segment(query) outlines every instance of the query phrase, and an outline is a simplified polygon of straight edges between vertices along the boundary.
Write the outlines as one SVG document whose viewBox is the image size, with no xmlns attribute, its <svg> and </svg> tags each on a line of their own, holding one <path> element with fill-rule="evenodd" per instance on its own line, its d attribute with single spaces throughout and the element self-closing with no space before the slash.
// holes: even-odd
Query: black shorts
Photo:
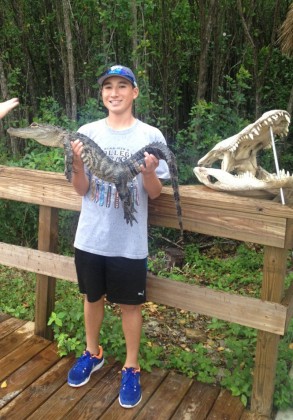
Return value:
<svg viewBox="0 0 293 420">
<path fill-rule="evenodd" d="M 143 259 L 130 259 L 122 257 L 110 257 L 93 254 L 75 248 L 75 262 L 79 287 L 80 292 L 87 295 L 88 302 L 96 302 L 105 294 L 109 302 L 134 305 L 143 304 L 146 300 L 146 287 L 147 265 L 147 258 Z"/>
</svg>

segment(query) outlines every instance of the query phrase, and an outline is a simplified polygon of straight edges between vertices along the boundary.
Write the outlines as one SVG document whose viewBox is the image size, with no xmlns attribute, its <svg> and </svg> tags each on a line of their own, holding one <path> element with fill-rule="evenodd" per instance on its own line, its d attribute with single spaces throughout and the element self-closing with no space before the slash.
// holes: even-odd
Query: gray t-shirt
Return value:
<svg viewBox="0 0 293 420">
<path fill-rule="evenodd" d="M 148 196 L 143 186 L 141 173 L 129 183 L 134 199 L 136 211 L 135 216 L 138 223 L 134 221 L 132 226 L 125 222 L 123 208 L 114 184 L 110 184 L 92 175 L 86 168 L 90 181 L 90 189 L 82 199 L 82 206 L 74 244 L 76 248 L 91 253 L 106 256 L 117 256 L 135 259 L 142 259 L 147 257 L 148 253 L 147 220 Z M 111 129 L 106 122 L 106 118 L 98 121 L 84 125 L 78 131 L 87 136 L 97 143 L 109 157 L 116 161 L 124 161 L 143 147 L 153 142 L 160 141 L 166 144 L 164 137 L 158 129 L 138 120 L 128 129 L 119 131 Z M 169 179 L 168 167 L 165 161 L 161 160 L 156 171 L 158 177 L 162 179 Z"/>
</svg>

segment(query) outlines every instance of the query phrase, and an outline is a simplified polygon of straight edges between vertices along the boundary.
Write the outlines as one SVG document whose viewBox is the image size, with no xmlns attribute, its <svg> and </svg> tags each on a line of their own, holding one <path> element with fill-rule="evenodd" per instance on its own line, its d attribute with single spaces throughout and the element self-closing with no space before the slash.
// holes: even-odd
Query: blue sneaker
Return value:
<svg viewBox="0 0 293 420">
<path fill-rule="evenodd" d="M 91 355 L 89 351 L 85 351 L 81 357 L 77 359 L 74 365 L 71 369 L 68 374 L 68 385 L 75 387 L 79 387 L 85 385 L 90 379 L 92 373 L 102 367 L 104 363 L 103 350 L 101 346 L 98 347 L 100 351 L 98 355 Z"/>
<path fill-rule="evenodd" d="M 139 404 L 142 398 L 141 388 L 140 381 L 140 370 L 132 368 L 122 368 L 122 376 L 119 397 L 119 402 L 122 407 L 127 408 L 132 408 Z"/>
</svg>

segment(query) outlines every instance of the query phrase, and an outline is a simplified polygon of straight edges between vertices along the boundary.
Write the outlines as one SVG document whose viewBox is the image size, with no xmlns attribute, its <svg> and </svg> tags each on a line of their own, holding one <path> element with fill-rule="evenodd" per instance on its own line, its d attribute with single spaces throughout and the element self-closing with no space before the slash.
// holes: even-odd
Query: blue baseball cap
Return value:
<svg viewBox="0 0 293 420">
<path fill-rule="evenodd" d="M 120 65 L 115 65 L 109 68 L 98 77 L 98 83 L 102 86 L 105 80 L 113 76 L 118 76 L 124 78 L 130 82 L 134 87 L 138 87 L 135 76 L 131 69 L 127 67 Z"/>
</svg>

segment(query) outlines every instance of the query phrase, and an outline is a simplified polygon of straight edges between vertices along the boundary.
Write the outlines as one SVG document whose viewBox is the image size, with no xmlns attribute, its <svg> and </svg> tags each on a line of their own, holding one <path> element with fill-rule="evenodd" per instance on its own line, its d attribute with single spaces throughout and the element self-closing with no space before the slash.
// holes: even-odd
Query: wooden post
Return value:
<svg viewBox="0 0 293 420">
<path fill-rule="evenodd" d="M 280 336 L 272 333 L 262 331 L 258 331 L 258 336 L 256 350 L 256 356 L 253 387 L 252 394 L 251 411 L 256 414 L 265 418 L 271 418 L 275 380 L 276 368 Z M 286 265 L 288 250 L 284 249 L 266 246 L 264 249 L 264 260 L 263 279 L 261 295 L 261 299 L 268 301 L 280 303 L 283 296 L 284 288 L 284 280 L 286 272 Z"/>
<path fill-rule="evenodd" d="M 55 300 L 55 291 L 56 279 L 48 276 L 37 274 L 36 291 L 35 325 L 35 334 L 48 339 L 53 339 L 52 329 L 47 325 L 50 314 L 54 310 Z M 38 249 L 42 251 L 53 252 L 57 252 L 58 230 L 58 209 L 45 206 L 39 206 L 39 222 L 38 245 Z"/>
</svg>

